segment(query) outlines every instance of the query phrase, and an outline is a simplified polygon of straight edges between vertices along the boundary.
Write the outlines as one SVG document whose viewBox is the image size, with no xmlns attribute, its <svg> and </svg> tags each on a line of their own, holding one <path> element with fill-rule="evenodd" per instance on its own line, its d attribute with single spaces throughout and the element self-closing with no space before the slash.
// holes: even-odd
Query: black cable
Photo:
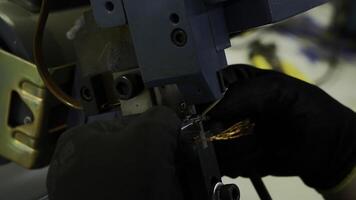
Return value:
<svg viewBox="0 0 356 200">
<path fill-rule="evenodd" d="M 264 183 L 263 182 L 262 178 L 254 175 L 255 176 L 250 177 L 250 179 L 253 185 L 261 200 L 272 200 L 272 199 Z"/>
</svg>

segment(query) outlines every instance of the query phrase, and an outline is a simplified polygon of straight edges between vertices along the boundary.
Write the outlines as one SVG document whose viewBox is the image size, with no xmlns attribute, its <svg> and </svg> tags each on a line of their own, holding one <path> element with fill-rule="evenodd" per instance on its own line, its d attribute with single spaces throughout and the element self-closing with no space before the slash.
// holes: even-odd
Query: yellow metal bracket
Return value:
<svg viewBox="0 0 356 200">
<path fill-rule="evenodd" d="M 0 155 L 27 168 L 36 168 L 41 167 L 47 164 L 55 144 L 52 138 L 57 137 L 53 135 L 54 131 L 64 130 L 65 124 L 54 124 L 50 122 L 52 118 L 50 112 L 54 105 L 58 107 L 58 103 L 54 103 L 54 99 L 47 91 L 34 65 L 33 64 L 15 56 L 0 49 L 0 139 Z M 31 113 L 31 116 L 24 117 L 23 122 L 18 125 L 11 124 L 9 121 L 11 104 L 14 96 L 18 97 Z M 56 116 L 56 113 L 51 114 Z"/>
</svg>

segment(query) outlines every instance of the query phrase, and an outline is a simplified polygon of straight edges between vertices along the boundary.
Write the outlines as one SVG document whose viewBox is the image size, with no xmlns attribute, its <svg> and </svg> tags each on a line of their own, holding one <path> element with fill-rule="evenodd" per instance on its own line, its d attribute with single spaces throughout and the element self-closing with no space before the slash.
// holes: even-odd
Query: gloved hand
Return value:
<svg viewBox="0 0 356 200">
<path fill-rule="evenodd" d="M 214 142 L 220 167 L 223 174 L 231 177 L 244 176 L 252 176 L 254 172 L 261 176 L 269 175 L 286 176 L 300 176 L 307 185 L 319 189 L 329 189 L 341 182 L 354 168 L 356 159 L 356 122 L 355 113 L 334 99 L 317 87 L 277 72 L 261 70 L 243 65 L 229 67 L 225 73 L 230 76 L 233 74 L 237 76 L 237 81 L 232 82 L 230 77 L 230 87 L 224 98 L 210 113 L 211 122 L 219 122 L 225 124 L 225 128 L 241 120 L 249 119 L 255 123 L 253 134 L 228 141 Z"/>
<path fill-rule="evenodd" d="M 51 163 L 47 180 L 47 185 L 50 199 L 53 200 L 103 199 L 108 200 L 112 199 L 129 200 L 134 200 L 138 199 L 147 200 L 167 199 L 174 200 L 181 200 L 182 198 L 175 167 L 175 155 L 177 147 L 178 137 L 178 133 L 180 129 L 180 120 L 173 111 L 163 107 L 157 107 L 130 121 L 119 121 L 97 122 L 70 130 L 61 136 Z"/>
</svg>

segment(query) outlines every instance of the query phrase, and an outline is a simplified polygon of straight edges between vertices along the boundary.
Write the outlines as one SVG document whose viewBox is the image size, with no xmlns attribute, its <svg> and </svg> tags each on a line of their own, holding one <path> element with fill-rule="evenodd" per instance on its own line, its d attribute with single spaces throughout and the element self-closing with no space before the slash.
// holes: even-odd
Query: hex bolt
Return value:
<svg viewBox="0 0 356 200">
<path fill-rule="evenodd" d="M 144 85 L 141 76 L 137 74 L 126 74 L 128 75 L 124 75 L 117 78 L 115 82 L 116 82 L 116 90 L 120 100 L 128 100 L 133 98 L 137 96 L 144 88 Z"/>
<path fill-rule="evenodd" d="M 29 116 L 26 116 L 23 121 L 23 122 L 25 125 L 33 123 L 33 118 Z"/>
<path fill-rule="evenodd" d="M 106 1 L 105 3 L 105 7 L 108 12 L 113 12 L 115 7 L 114 3 L 110 1 Z"/>
</svg>

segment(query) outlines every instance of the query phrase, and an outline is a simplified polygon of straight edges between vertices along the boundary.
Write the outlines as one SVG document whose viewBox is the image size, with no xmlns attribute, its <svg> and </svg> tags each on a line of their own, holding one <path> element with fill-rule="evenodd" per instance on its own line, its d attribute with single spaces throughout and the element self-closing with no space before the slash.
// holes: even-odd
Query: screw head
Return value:
<svg viewBox="0 0 356 200">
<path fill-rule="evenodd" d="M 29 116 L 26 116 L 23 121 L 25 125 L 30 124 L 33 122 L 33 118 Z"/>
</svg>

